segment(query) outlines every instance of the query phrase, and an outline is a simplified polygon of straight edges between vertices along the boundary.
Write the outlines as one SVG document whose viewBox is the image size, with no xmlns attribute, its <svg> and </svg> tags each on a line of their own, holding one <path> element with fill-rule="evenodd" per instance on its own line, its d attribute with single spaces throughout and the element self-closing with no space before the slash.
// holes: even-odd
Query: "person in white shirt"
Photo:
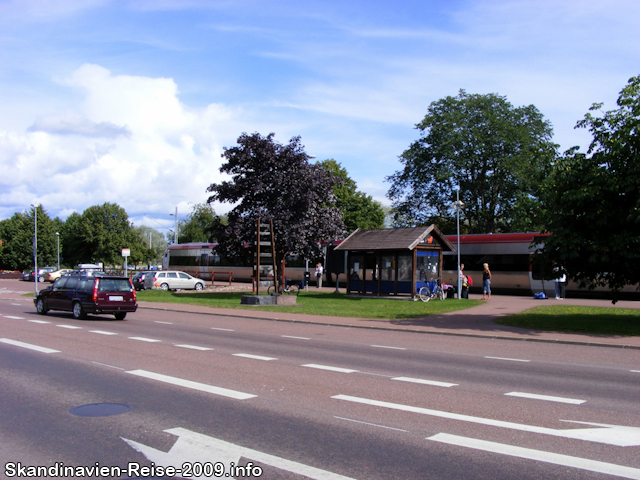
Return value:
<svg viewBox="0 0 640 480">
<path fill-rule="evenodd" d="M 315 275 L 317 279 L 317 288 L 321 288 L 322 286 L 322 281 L 324 270 L 324 269 L 321 263 L 318 263 L 316 266 Z"/>
</svg>

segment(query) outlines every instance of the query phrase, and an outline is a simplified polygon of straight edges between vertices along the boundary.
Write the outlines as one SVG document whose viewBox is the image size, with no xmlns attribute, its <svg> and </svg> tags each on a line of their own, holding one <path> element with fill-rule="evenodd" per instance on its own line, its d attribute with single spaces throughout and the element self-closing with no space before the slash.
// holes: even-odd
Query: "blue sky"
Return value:
<svg viewBox="0 0 640 480">
<path fill-rule="evenodd" d="M 332 158 L 340 162 L 361 190 L 388 205 L 386 177 L 400 168 L 398 157 L 419 135 L 414 125 L 423 118 L 430 103 L 464 89 L 470 93 L 505 95 L 514 106 L 534 104 L 554 126 L 554 140 L 564 150 L 575 145 L 587 148 L 590 138 L 587 132 L 573 128 L 595 101 L 610 110 L 628 78 L 640 74 L 640 4 L 637 0 L 488 1 L 256 1 L 152 0 L 128 1 L 86 0 L 0 0 L 0 220 L 40 202 L 51 216 L 65 216 L 108 201 L 124 206 L 132 221 L 165 231 L 172 226 L 176 205 L 181 217 L 207 198 L 206 186 L 220 181 L 221 149 L 232 146 L 242 132 L 274 133 L 282 144 L 299 134 L 308 153 L 320 160 Z M 229 205 L 213 205 L 222 214 Z"/>
</svg>

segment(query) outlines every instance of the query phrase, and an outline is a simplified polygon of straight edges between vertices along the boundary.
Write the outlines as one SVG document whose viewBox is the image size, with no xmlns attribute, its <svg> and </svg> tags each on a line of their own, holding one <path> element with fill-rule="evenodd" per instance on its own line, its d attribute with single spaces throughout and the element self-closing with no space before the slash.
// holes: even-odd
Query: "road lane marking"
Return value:
<svg viewBox="0 0 640 480">
<path fill-rule="evenodd" d="M 143 370 L 135 370 L 124 372 L 126 373 L 171 384 L 222 396 L 242 400 L 256 397 L 257 395 L 250 394 L 214 386 L 197 382 L 147 371 Z"/>
<path fill-rule="evenodd" d="M 381 348 L 390 349 L 403 350 L 407 350 L 407 348 L 390 346 L 375 345 L 371 345 L 371 347 Z"/>
<path fill-rule="evenodd" d="M 30 344 L 14 340 L 4 338 L 0 338 L 0 342 L 16 346 L 33 350 L 38 351 L 44 353 L 58 353 L 61 351 L 48 348 Z"/>
<path fill-rule="evenodd" d="M 421 379 L 406 377 L 397 377 L 390 379 L 392 380 L 408 382 L 422 384 L 444 387 L 451 387 L 459 385 L 457 384 L 449 383 L 429 380 Z"/>
<path fill-rule="evenodd" d="M 160 321 L 155 321 L 155 323 L 164 324 L 171 325 L 174 323 L 170 322 Z"/>
<path fill-rule="evenodd" d="M 507 361 L 524 362 L 529 363 L 530 361 L 531 360 L 519 359 L 510 358 L 496 357 L 490 356 L 486 356 L 483 358 L 490 359 L 503 360 Z"/>
<path fill-rule="evenodd" d="M 90 331 L 90 333 L 93 333 L 105 335 L 118 335 L 118 333 L 105 331 L 97 330 L 92 330 L 94 331 Z"/>
<path fill-rule="evenodd" d="M 214 327 L 210 327 L 211 329 L 221 331 L 227 331 L 231 332 L 236 331 L 232 329 L 220 328 Z"/>
<path fill-rule="evenodd" d="M 241 353 L 237 353 L 239 354 L 231 354 L 234 356 L 241 357 L 258 360 L 269 361 L 273 360 L 277 360 L 277 358 L 268 357 Z"/>
<path fill-rule="evenodd" d="M 52 323 L 48 321 L 38 320 L 28 320 L 28 322 L 30 322 L 40 324 L 47 324 Z"/>
<path fill-rule="evenodd" d="M 334 418 L 338 419 L 367 425 L 382 428 L 398 431 L 405 432 L 409 432 L 406 430 L 400 429 L 372 423 L 350 419 L 342 417 L 334 416 Z"/>
<path fill-rule="evenodd" d="M 629 372 L 636 373 L 640 373 L 640 370 L 632 370 Z"/>
<path fill-rule="evenodd" d="M 520 447 L 442 433 L 440 433 L 426 439 L 432 441 L 494 453 L 532 460 L 563 466 L 631 479 L 640 480 L 640 469 L 581 458 Z"/>
<path fill-rule="evenodd" d="M 69 329 L 80 329 L 83 327 L 68 325 L 56 325 L 57 327 Z"/>
<path fill-rule="evenodd" d="M 126 370 L 123 368 L 114 366 L 106 364 L 105 364 L 98 362 L 92 361 L 92 363 L 103 366 L 120 370 Z"/>
<path fill-rule="evenodd" d="M 556 402 L 563 403 L 580 405 L 586 402 L 586 400 L 572 399 L 570 398 L 551 396 L 535 394 L 520 392 L 511 392 L 504 395 L 509 396 L 524 398 L 540 400 Z"/>
<path fill-rule="evenodd" d="M 11 303 L 11 305 L 16 306 L 23 306 L 23 304 Z"/>
<path fill-rule="evenodd" d="M 175 346 L 177 347 L 191 349 L 201 351 L 206 351 L 213 350 L 213 348 L 204 347 L 198 346 L 181 344 L 181 345 L 176 344 Z"/>
<path fill-rule="evenodd" d="M 343 373 L 355 373 L 359 371 L 357 370 L 349 369 L 337 367 L 329 366 L 314 364 L 304 364 L 306 365 L 302 365 L 302 367 L 306 367 L 324 370 L 326 370 Z"/>
<path fill-rule="evenodd" d="M 564 438 L 594 442 L 618 446 L 640 446 L 640 428 L 635 427 L 564 420 L 559 421 L 594 426 L 598 428 L 591 428 L 569 429 L 563 430 L 516 423 L 455 413 L 381 401 L 345 395 L 337 395 L 330 398 L 380 407 L 449 419 L 533 433 L 544 434 Z"/>
<path fill-rule="evenodd" d="M 124 442 L 143 455 L 151 462 L 159 466 L 172 466 L 178 469 L 182 468 L 186 459 L 202 464 L 213 461 L 228 465 L 239 465 L 242 457 L 311 479 L 318 480 L 354 480 L 354 479 L 314 467 L 234 444 L 182 428 L 173 428 L 164 431 L 179 438 L 176 441 L 167 453 L 149 446 L 121 437 Z"/>
<path fill-rule="evenodd" d="M 4 318 L 13 319 L 24 319 L 24 317 L 13 316 L 3 315 Z"/>
<path fill-rule="evenodd" d="M 281 335 L 282 338 L 300 339 L 303 340 L 310 340 L 310 338 L 305 337 L 291 336 L 285 335 Z"/>
<path fill-rule="evenodd" d="M 147 342 L 153 343 L 154 342 L 161 342 L 161 340 L 151 339 L 143 337 L 128 337 L 129 339 Z"/>
</svg>

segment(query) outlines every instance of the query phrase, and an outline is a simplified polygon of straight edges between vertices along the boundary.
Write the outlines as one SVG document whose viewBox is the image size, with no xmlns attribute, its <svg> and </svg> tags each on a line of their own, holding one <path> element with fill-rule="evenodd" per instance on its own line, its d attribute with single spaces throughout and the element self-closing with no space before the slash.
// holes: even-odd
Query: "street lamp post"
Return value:
<svg viewBox="0 0 640 480">
<path fill-rule="evenodd" d="M 459 193 L 460 191 L 459 186 L 456 190 L 456 196 L 457 200 L 454 204 L 454 209 L 456 210 L 457 224 L 457 274 L 458 279 L 457 284 L 458 299 L 461 299 L 462 280 L 460 276 L 460 269 L 461 265 L 460 256 L 460 211 L 464 204 L 459 198 Z"/>
<path fill-rule="evenodd" d="M 33 246 L 34 268 L 34 282 L 35 294 L 37 297 L 38 291 L 38 278 L 37 255 L 37 206 L 32 204 L 31 206 L 34 208 L 34 231 Z"/>
<path fill-rule="evenodd" d="M 177 244 L 178 242 L 178 207 L 176 206 L 175 210 L 175 214 L 170 214 L 168 215 L 175 216 L 175 220 L 174 239 L 174 244 Z"/>
<path fill-rule="evenodd" d="M 57 243 L 57 268 L 59 271 L 60 267 L 60 259 L 59 240 L 59 232 L 55 232 L 56 239 Z"/>
</svg>

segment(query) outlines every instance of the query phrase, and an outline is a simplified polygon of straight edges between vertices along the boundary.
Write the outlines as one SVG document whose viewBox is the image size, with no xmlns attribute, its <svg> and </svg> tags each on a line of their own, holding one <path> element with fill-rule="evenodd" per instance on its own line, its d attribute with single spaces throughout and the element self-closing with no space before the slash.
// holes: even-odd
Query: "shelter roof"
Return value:
<svg viewBox="0 0 640 480">
<path fill-rule="evenodd" d="M 419 246 L 437 246 L 441 247 L 443 251 L 455 251 L 455 248 L 439 230 L 434 224 L 428 227 L 423 226 L 419 227 L 386 229 L 370 230 L 356 230 L 334 250 L 351 251 L 412 250 Z"/>
</svg>

